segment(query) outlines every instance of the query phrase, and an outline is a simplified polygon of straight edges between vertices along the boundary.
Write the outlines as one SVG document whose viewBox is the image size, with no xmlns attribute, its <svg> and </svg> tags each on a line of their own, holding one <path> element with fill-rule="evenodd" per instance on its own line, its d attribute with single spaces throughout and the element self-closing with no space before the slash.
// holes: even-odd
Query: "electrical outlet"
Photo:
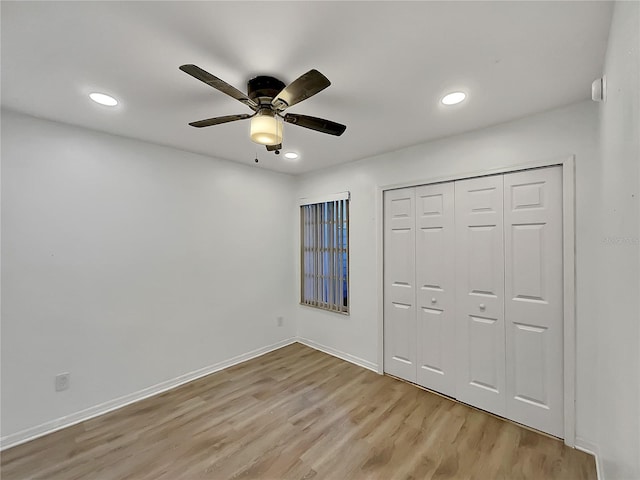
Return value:
<svg viewBox="0 0 640 480">
<path fill-rule="evenodd" d="M 277 319 L 277 325 L 278 327 L 282 327 L 283 326 L 283 322 L 284 318 L 282 316 L 278 316 Z"/>
<path fill-rule="evenodd" d="M 67 372 L 56 375 L 55 380 L 55 390 L 58 391 L 62 391 L 67 390 L 70 386 L 70 373 Z"/>
</svg>

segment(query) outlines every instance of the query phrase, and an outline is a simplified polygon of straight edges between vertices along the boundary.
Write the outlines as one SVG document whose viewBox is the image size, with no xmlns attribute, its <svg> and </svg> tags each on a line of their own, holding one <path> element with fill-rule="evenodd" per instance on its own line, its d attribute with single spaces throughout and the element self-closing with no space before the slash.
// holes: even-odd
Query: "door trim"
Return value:
<svg viewBox="0 0 640 480">
<path fill-rule="evenodd" d="M 384 235 L 384 192 L 389 190 L 472 178 L 554 166 L 562 166 L 563 232 L 563 276 L 564 334 L 563 339 L 564 353 L 564 383 L 563 387 L 564 403 L 564 443 L 571 447 L 575 447 L 575 399 L 576 365 L 575 287 L 576 283 L 575 262 L 575 156 L 571 155 L 553 159 L 487 170 L 469 172 L 446 176 L 428 178 L 393 184 L 376 185 L 376 234 L 378 319 L 378 374 L 384 374 L 384 249 L 383 241 Z"/>
</svg>

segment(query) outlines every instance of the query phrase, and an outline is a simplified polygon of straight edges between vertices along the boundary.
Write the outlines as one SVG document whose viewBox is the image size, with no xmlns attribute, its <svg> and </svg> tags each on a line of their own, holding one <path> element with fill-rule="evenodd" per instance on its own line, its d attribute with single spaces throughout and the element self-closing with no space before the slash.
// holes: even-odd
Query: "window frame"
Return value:
<svg viewBox="0 0 640 480">
<path fill-rule="evenodd" d="M 300 290 L 299 305 L 342 315 L 350 315 L 350 199 L 349 191 L 333 195 L 310 199 L 301 199 L 299 206 L 300 236 Z M 305 267 L 305 250 L 309 248 L 305 241 L 305 221 L 304 208 L 313 205 L 325 205 L 337 202 L 344 206 L 344 216 L 343 223 L 345 246 L 339 252 L 335 251 L 330 260 L 336 259 L 345 271 L 343 283 L 338 289 L 342 291 L 346 285 L 346 295 L 342 296 L 344 305 L 339 305 L 334 297 L 334 303 L 320 301 L 317 293 L 312 300 L 305 300 L 305 277 L 308 277 Z M 335 283 L 338 278 L 330 276 L 330 289 L 337 291 Z M 326 277 L 323 270 L 315 273 L 316 277 Z M 335 257 L 335 252 L 340 256 L 345 255 L 346 259 L 341 261 Z M 335 222 L 336 215 L 335 211 L 329 223 Z M 319 234 L 317 222 L 314 226 L 316 234 Z M 337 251 L 337 246 L 333 245 L 329 247 Z M 314 255 L 318 256 L 317 250 Z"/>
</svg>

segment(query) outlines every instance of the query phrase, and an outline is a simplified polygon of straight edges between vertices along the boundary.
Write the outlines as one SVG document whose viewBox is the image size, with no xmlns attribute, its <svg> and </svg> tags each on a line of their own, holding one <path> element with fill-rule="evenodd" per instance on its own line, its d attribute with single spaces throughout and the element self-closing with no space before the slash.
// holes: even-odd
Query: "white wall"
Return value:
<svg viewBox="0 0 640 480">
<path fill-rule="evenodd" d="M 599 365 L 597 379 L 599 398 L 599 448 L 602 477 L 608 479 L 640 479 L 640 206 L 640 34 L 640 2 L 617 2 L 614 7 L 604 71 L 607 79 L 607 101 L 600 106 L 600 122 L 601 168 L 598 187 L 602 219 L 599 237 L 600 280 L 598 293 L 599 305 Z"/>
<path fill-rule="evenodd" d="M 291 218 L 293 178 L 250 167 L 4 111 L 2 117 L 2 438 L 12 442 L 77 417 L 79 412 L 137 392 L 296 336 L 290 304 L 293 287 Z M 54 376 L 61 372 L 71 372 L 71 389 L 58 393 L 54 392 Z M 284 316 L 284 327 L 276 327 L 276 316 Z"/>
<path fill-rule="evenodd" d="M 592 217 L 598 199 L 594 197 L 593 189 L 597 179 L 597 106 L 589 101 L 505 124 L 408 148 L 299 177 L 297 198 L 349 190 L 352 194 L 350 228 L 351 313 L 348 317 L 297 306 L 298 333 L 300 337 L 373 367 L 378 364 L 378 292 L 377 265 L 382 259 L 376 249 L 376 239 L 382 220 L 376 217 L 376 191 L 379 186 L 415 181 L 420 182 L 435 178 L 557 158 L 575 153 L 576 158 L 577 246 L 577 371 L 576 413 L 577 419 L 576 442 L 584 446 L 592 447 L 597 437 L 596 400 L 597 390 L 593 381 L 596 364 L 597 329 L 594 308 L 594 295 L 597 285 L 597 267 L 592 261 L 597 247 L 596 233 L 598 229 Z"/>
</svg>

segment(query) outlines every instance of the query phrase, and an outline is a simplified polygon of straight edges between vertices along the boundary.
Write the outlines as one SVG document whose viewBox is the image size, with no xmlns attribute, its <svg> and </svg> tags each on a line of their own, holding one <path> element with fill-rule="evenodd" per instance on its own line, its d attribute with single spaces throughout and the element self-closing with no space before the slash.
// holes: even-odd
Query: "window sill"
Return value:
<svg viewBox="0 0 640 480">
<path fill-rule="evenodd" d="M 344 312 L 340 311 L 332 310 L 325 308 L 317 306 L 310 305 L 300 302 L 299 303 L 300 306 L 318 311 L 320 311 L 338 315 L 343 316 L 350 316 L 350 312 L 348 311 Z"/>
</svg>

